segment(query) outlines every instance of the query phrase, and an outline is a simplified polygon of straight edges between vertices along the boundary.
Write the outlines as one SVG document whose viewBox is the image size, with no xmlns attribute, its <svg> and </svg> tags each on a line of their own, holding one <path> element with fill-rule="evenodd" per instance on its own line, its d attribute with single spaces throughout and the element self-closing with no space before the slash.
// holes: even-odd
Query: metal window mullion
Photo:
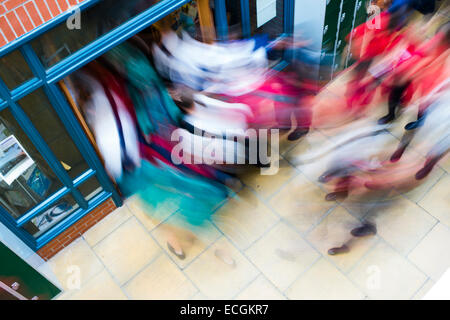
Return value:
<svg viewBox="0 0 450 320">
<path fill-rule="evenodd" d="M 89 207 L 85 209 L 79 208 L 63 219 L 57 224 L 53 226 L 46 232 L 36 239 L 36 245 L 37 249 L 39 249 L 54 238 L 56 236 L 83 217 L 96 207 L 111 197 L 111 193 L 104 191 L 97 195 L 89 201 Z"/>
<path fill-rule="evenodd" d="M 133 36 L 156 22 L 192 0 L 165 0 L 161 1 L 107 33 L 100 37 L 47 70 L 47 83 L 55 83 L 71 73 L 79 69 L 85 65 Z"/>
<path fill-rule="evenodd" d="M 55 193 L 42 202 L 34 208 L 30 210 L 16 220 L 16 225 L 17 227 L 21 227 L 31 220 L 32 219 L 46 210 L 53 205 L 60 199 L 70 193 L 71 193 L 71 189 L 67 188 L 68 187 L 63 187 L 63 188 L 59 190 Z"/>
<path fill-rule="evenodd" d="M 65 170 L 62 165 L 53 153 L 31 121 L 25 113 L 15 102 L 10 104 L 10 109 L 13 115 L 21 127 L 44 158 L 49 164 L 57 176 L 66 187 L 70 189 L 74 198 L 81 207 L 87 207 L 87 203 L 84 198 L 81 194 L 74 186 L 71 179 Z"/>
<path fill-rule="evenodd" d="M 11 99 L 15 101 L 17 101 L 41 87 L 43 86 L 43 82 L 41 79 L 33 78 L 15 89 L 11 91 Z"/>
<path fill-rule="evenodd" d="M 75 9 L 78 8 L 82 12 L 88 8 L 100 2 L 102 0 L 85 0 L 80 3 L 71 7 L 71 10 L 67 10 L 58 15 L 52 19 L 39 26 L 35 28 L 31 31 L 26 33 L 22 36 L 12 41 L 0 48 L 0 57 L 6 56 L 8 54 L 22 46 L 23 44 L 28 43 L 41 35 L 49 30 L 50 30 L 67 20 L 71 16 L 73 15 Z"/>
<path fill-rule="evenodd" d="M 283 32 L 284 36 L 288 37 L 292 37 L 294 32 L 294 0 L 284 0 L 284 8 L 283 12 L 284 16 L 283 23 Z M 284 60 L 289 61 L 293 60 L 293 51 L 291 50 L 285 50 L 283 56 Z"/>
<path fill-rule="evenodd" d="M 283 32 L 288 35 L 292 35 L 294 30 L 294 24 L 293 26 L 294 20 L 294 0 L 284 0 L 284 15 Z"/>
<path fill-rule="evenodd" d="M 24 225 L 29 221 L 53 205 L 60 199 L 70 193 L 72 191 L 66 187 L 64 187 L 58 191 L 37 206 L 20 217 L 16 221 L 16 226 L 20 227 Z M 95 175 L 96 171 L 90 169 L 85 172 L 73 181 L 75 188 L 79 186 Z"/>
<path fill-rule="evenodd" d="M 32 72 L 44 82 L 44 89 L 50 103 L 61 120 L 64 124 L 70 136 L 79 150 L 85 150 L 82 155 L 90 168 L 94 168 L 97 173 L 98 180 L 107 191 L 113 194 L 113 198 L 117 206 L 119 206 L 123 203 L 121 199 L 107 175 L 91 144 L 86 137 L 65 98 L 59 88 L 54 83 L 50 84 L 47 82 L 45 69 L 39 59 L 30 45 L 24 45 L 21 49 L 22 53 L 29 64 Z M 79 203 L 81 207 L 86 208 L 83 206 Z M 87 203 L 85 205 L 87 208 Z"/>
<path fill-rule="evenodd" d="M 71 190 L 75 200 L 80 204 L 78 205 L 87 207 L 87 203 L 78 190 L 74 188 L 72 181 L 60 162 L 53 153 L 31 121 L 19 105 L 14 101 L 12 101 L 7 88 L 3 81 L 0 81 L 0 95 L 8 100 L 9 100 L 9 109 L 18 123 L 19 125 L 45 160 L 51 167 L 56 175 L 65 186 Z"/>
<path fill-rule="evenodd" d="M 242 0 L 240 1 L 241 7 L 241 15 L 242 29 L 242 33 L 243 37 L 250 37 L 251 35 L 250 13 L 249 4 L 249 0 Z"/>
<path fill-rule="evenodd" d="M 215 10 L 215 16 L 217 32 L 218 38 L 221 40 L 226 40 L 228 37 L 228 25 L 226 11 L 226 7 L 225 0 L 214 0 L 215 2 L 214 8 Z"/>
<path fill-rule="evenodd" d="M 95 176 L 97 172 L 96 171 L 92 169 L 89 169 L 75 179 L 73 181 L 75 187 L 77 187 L 79 186 L 90 179 L 91 178 Z"/>
</svg>

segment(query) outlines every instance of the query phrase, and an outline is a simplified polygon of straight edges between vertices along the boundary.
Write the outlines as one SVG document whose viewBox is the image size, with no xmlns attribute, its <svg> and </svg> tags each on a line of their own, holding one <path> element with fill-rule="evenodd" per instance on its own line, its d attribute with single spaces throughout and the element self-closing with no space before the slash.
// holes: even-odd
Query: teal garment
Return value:
<svg viewBox="0 0 450 320">
<path fill-rule="evenodd" d="M 145 135 L 155 132 L 162 134 L 161 130 L 171 124 L 177 126 L 180 122 L 183 115 L 181 111 L 171 98 L 166 88 L 157 74 L 150 64 L 146 56 L 138 49 L 127 43 L 124 43 L 106 53 L 105 57 L 112 65 L 116 66 L 125 73 L 128 81 L 128 89 L 138 115 L 138 120 L 141 131 Z M 147 113 L 147 117 L 143 116 Z"/>
<path fill-rule="evenodd" d="M 183 12 L 180 13 L 179 24 L 180 24 L 179 28 L 186 31 L 191 35 L 194 35 L 196 31 L 196 28 L 195 23 L 193 18 Z"/>
<path fill-rule="evenodd" d="M 222 185 L 214 181 L 198 176 L 192 177 L 184 174 L 166 165 L 161 163 L 160 166 L 156 166 L 144 160 L 141 166 L 130 173 L 125 173 L 119 183 L 119 187 L 126 196 L 137 194 L 151 209 L 155 209 L 162 203 L 168 201 L 174 204 L 179 208 L 178 212 L 185 218 L 188 223 L 194 226 L 200 226 L 209 218 L 219 204 L 227 198 L 228 194 L 228 189 Z M 151 210 L 150 214 L 155 218 L 159 220 L 163 218 L 165 213 L 157 210 Z"/>
<path fill-rule="evenodd" d="M 145 102 L 142 100 L 140 91 L 136 89 L 133 85 L 127 84 L 127 88 L 131 99 L 135 108 L 136 115 L 138 123 L 138 126 L 144 136 L 148 136 L 152 133 L 156 132 L 156 128 L 148 114 L 145 106 Z"/>
<path fill-rule="evenodd" d="M 178 212 L 186 219 L 189 224 L 196 226 L 201 225 L 208 219 L 215 209 L 228 195 L 228 188 L 212 180 L 200 176 L 189 175 L 165 164 L 155 165 L 143 159 L 139 168 L 135 168 L 132 172 L 125 172 L 118 182 L 120 188 L 126 196 L 137 194 L 151 209 L 157 209 L 160 204 L 168 201 L 174 204 L 179 208 Z M 128 91 L 133 102 L 140 131 L 146 136 L 152 133 L 156 133 L 163 138 L 170 139 L 171 128 L 177 127 L 182 117 L 182 113 L 173 101 L 162 82 L 143 53 L 128 43 L 124 43 L 105 54 L 105 58 L 113 65 L 126 75 Z M 158 216 L 158 210 L 150 210 L 149 212 L 154 218 L 162 220 L 163 216 Z"/>
</svg>

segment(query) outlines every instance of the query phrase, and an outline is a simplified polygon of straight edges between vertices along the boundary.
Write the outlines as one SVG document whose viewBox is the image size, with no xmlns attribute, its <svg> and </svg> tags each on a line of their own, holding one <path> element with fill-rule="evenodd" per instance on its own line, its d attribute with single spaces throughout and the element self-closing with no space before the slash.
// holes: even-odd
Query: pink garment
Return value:
<svg viewBox="0 0 450 320">
<path fill-rule="evenodd" d="M 235 103 L 242 103 L 248 105 L 251 109 L 253 113 L 253 117 L 248 117 L 249 126 L 255 128 L 271 128 L 290 129 L 292 125 L 291 122 L 291 116 L 293 113 L 297 123 L 297 127 L 304 128 L 308 128 L 311 124 L 311 111 L 308 105 L 301 106 L 302 99 L 305 95 L 305 87 L 295 86 L 287 82 L 284 78 L 287 74 L 280 73 L 268 79 L 256 90 L 247 94 L 235 97 L 230 97 L 228 101 Z"/>
</svg>

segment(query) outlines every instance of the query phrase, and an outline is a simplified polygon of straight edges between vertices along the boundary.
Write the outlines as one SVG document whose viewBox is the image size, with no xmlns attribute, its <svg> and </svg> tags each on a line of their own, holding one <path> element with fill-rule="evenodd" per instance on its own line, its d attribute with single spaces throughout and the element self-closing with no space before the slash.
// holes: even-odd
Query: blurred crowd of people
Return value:
<svg viewBox="0 0 450 320">
<path fill-rule="evenodd" d="M 356 62 L 333 77 L 329 83 L 319 82 L 310 61 L 302 61 L 298 52 L 308 46 L 308 39 L 285 38 L 273 43 L 264 35 L 233 41 L 200 42 L 187 28 L 175 31 L 163 24 L 154 26 L 112 50 L 66 80 L 93 133 L 107 170 L 125 196 L 137 195 L 149 208 L 149 214 L 155 219 L 163 219 L 160 206 L 166 202 L 174 203 L 187 225 L 200 226 L 231 196 L 237 196 L 243 185 L 239 177 L 251 167 L 267 168 L 274 164 L 263 160 L 261 149 L 266 152 L 277 141 L 266 139 L 262 144 L 260 132 L 278 137 L 278 132 L 290 141 L 305 139 L 313 131 L 336 130 L 329 144 L 316 146 L 290 162 L 299 166 L 313 162 L 325 163 L 326 172 L 317 172 L 316 179 L 328 192 L 324 201 L 345 201 L 374 204 L 389 198 L 391 190 L 409 191 L 422 184 L 438 162 L 444 158 L 450 148 L 449 67 L 450 26 L 447 6 L 436 8 L 435 1 L 395 0 L 378 3 L 382 11 L 368 22 L 354 28 L 349 36 L 350 50 Z M 283 71 L 272 70 L 267 50 L 290 50 L 298 60 Z M 369 216 L 362 220 L 361 226 L 349 231 L 354 238 L 376 234 L 375 221 Z M 168 248 L 181 259 L 186 255 L 174 232 L 168 234 Z M 410 111 L 414 113 L 414 119 L 399 129 L 398 117 Z M 329 255 L 350 251 L 350 242 L 329 250 Z M 224 252 L 218 252 L 224 261 L 233 264 Z M 251 162 L 252 151 L 257 153 L 256 162 Z M 270 154 L 272 160 L 279 155 Z M 391 133 L 394 129 L 399 139 Z"/>
</svg>

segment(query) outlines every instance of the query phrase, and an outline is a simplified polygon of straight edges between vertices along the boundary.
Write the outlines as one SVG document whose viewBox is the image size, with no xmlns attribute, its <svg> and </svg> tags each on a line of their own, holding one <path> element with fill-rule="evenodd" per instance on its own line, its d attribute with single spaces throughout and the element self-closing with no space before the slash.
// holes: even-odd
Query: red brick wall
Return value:
<svg viewBox="0 0 450 320">
<path fill-rule="evenodd" d="M 76 5 L 85 0 L 0 0 L 0 47 L 12 41 L 62 13 L 66 11 L 72 6 Z"/>
<path fill-rule="evenodd" d="M 110 213 L 116 209 L 116 206 L 111 198 L 105 202 L 75 223 L 62 233 L 43 247 L 36 253 L 40 256 L 46 261 L 48 260 L 65 247 L 78 238 L 85 232 L 105 217 Z"/>
</svg>

